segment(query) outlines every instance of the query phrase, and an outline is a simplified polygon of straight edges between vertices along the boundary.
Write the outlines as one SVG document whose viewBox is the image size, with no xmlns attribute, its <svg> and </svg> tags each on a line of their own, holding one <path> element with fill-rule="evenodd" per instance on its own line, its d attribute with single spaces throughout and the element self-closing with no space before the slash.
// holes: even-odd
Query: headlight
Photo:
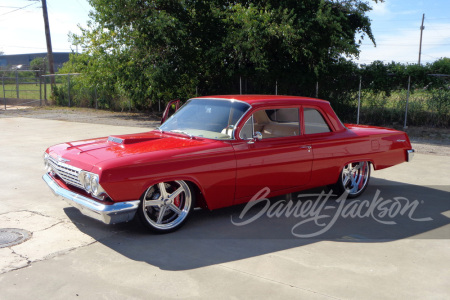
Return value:
<svg viewBox="0 0 450 300">
<path fill-rule="evenodd" d="M 44 168 L 46 172 L 51 172 L 52 170 L 52 168 L 49 161 L 49 154 L 46 152 L 45 151 L 43 156 L 44 162 Z"/>
<path fill-rule="evenodd" d="M 98 196 L 99 188 L 99 180 L 98 175 L 94 174 L 91 177 L 91 192 L 94 196 Z"/>
<path fill-rule="evenodd" d="M 90 193 L 92 195 L 97 198 L 102 199 L 101 195 L 105 193 L 105 192 L 99 183 L 99 177 L 97 174 L 84 171 L 80 171 L 79 178 L 86 192 Z"/>
<path fill-rule="evenodd" d="M 79 177 L 80 180 L 83 185 L 86 192 L 90 193 L 91 191 L 91 173 L 85 171 L 81 171 Z"/>
</svg>

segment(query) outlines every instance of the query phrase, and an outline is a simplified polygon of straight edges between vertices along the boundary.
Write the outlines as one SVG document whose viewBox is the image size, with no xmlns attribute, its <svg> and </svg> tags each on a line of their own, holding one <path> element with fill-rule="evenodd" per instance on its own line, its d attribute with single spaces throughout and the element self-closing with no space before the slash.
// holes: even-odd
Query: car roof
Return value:
<svg viewBox="0 0 450 300">
<path fill-rule="evenodd" d="M 236 100 L 240 101 L 245 102 L 253 106 L 264 105 L 262 104 L 278 105 L 301 104 L 320 105 L 325 103 L 329 104 L 329 102 L 324 100 L 306 97 L 298 96 L 274 95 L 252 95 L 247 94 L 243 95 L 220 95 L 206 96 L 196 97 L 192 99 L 208 99 L 215 100 L 213 99 L 222 100 Z"/>
</svg>

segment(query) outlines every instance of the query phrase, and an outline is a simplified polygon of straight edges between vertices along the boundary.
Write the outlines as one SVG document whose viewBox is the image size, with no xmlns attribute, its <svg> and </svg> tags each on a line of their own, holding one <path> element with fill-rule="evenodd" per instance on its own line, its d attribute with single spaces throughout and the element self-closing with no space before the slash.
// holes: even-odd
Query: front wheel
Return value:
<svg viewBox="0 0 450 300">
<path fill-rule="evenodd" d="M 193 209 L 195 202 L 195 197 L 186 181 L 177 181 L 163 182 L 150 186 L 143 195 L 138 211 L 138 218 L 147 228 L 154 232 L 161 233 L 166 233 L 174 231 L 180 228 L 186 221 Z"/>
<path fill-rule="evenodd" d="M 340 174 L 339 178 L 336 184 L 330 187 L 340 195 L 346 192 L 348 193 L 348 198 L 355 198 L 359 196 L 363 193 L 367 186 L 369 181 L 371 168 L 370 166 L 370 162 L 367 161 L 357 162 L 347 164 L 342 170 Z"/>
</svg>

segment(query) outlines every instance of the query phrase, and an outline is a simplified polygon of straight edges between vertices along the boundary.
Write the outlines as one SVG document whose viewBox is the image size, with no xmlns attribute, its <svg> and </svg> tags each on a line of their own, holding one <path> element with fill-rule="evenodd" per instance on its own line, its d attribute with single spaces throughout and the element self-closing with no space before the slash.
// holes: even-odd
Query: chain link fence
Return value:
<svg viewBox="0 0 450 300">
<path fill-rule="evenodd" d="M 384 79 L 360 76 L 352 74 L 342 74 L 338 76 L 321 77 L 316 80 L 312 79 L 296 86 L 285 82 L 276 82 L 255 88 L 250 78 L 236 78 L 232 89 L 238 93 L 247 94 L 258 93 L 261 89 L 270 94 L 278 94 L 299 95 L 328 100 L 343 122 L 407 128 L 409 126 L 450 127 L 450 75 L 442 74 L 429 74 L 426 81 L 412 76 L 397 79 L 395 74 L 387 74 Z"/>
<path fill-rule="evenodd" d="M 406 128 L 409 126 L 450 127 L 450 75 L 435 74 L 429 76 L 430 81 L 426 84 L 411 76 L 396 82 L 394 87 L 383 89 L 373 88 L 374 82 L 367 78 L 360 78 L 361 87 L 360 91 L 359 120 L 361 124 L 400 126 Z M 358 122 L 358 115 L 355 121 Z"/>
<path fill-rule="evenodd" d="M 332 106 L 343 122 L 400 127 L 415 126 L 450 127 L 450 75 L 436 74 L 428 75 L 429 83 L 425 83 L 412 76 L 404 78 L 395 78 L 395 74 L 389 74 L 384 78 L 378 79 L 350 74 L 344 74 L 340 76 L 321 77 L 300 83 L 280 81 L 264 84 L 262 80 L 252 78 L 236 77 L 228 89 L 229 93 L 244 94 L 276 94 L 299 95 L 324 99 L 330 101 Z M 84 107 L 100 109 L 109 109 L 134 110 L 131 100 L 118 96 L 112 96 L 106 89 L 97 87 L 86 88 L 81 81 L 75 79 L 81 74 L 39 75 L 36 71 L 1 71 L 2 88 L 1 93 L 4 99 L 4 109 L 13 101 L 17 105 L 42 105 L 46 103 L 69 107 Z M 151 105 L 157 111 L 164 110 L 164 103 L 160 100 Z"/>
<path fill-rule="evenodd" d="M 76 79 L 82 74 L 76 73 L 72 73 L 70 74 L 64 74 L 44 75 L 42 76 L 45 87 L 53 84 L 52 94 L 46 98 L 54 105 L 70 107 L 83 107 L 99 109 L 109 109 L 116 110 L 118 107 L 122 110 L 126 110 L 131 111 L 133 108 L 130 100 L 122 98 L 118 96 L 113 97 L 105 88 L 96 86 L 86 87 L 83 82 Z M 121 101 L 120 105 L 117 105 L 117 101 Z"/>
<path fill-rule="evenodd" d="M 43 88 L 41 80 L 40 71 L 24 70 L 20 70 L 4 70 L 0 71 L 0 78 L 1 82 L 0 89 L 0 94 L 3 99 L 2 108 L 6 110 L 9 107 L 42 105 L 42 96 Z"/>
</svg>

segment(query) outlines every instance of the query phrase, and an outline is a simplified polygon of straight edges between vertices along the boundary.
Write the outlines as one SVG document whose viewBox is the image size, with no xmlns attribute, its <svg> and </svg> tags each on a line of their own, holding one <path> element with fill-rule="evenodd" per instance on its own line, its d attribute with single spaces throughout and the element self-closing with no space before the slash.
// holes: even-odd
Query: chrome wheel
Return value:
<svg viewBox="0 0 450 300">
<path fill-rule="evenodd" d="M 176 230 L 184 224 L 193 207 L 193 197 L 189 185 L 183 181 L 172 181 L 170 182 L 162 182 L 149 187 L 143 196 L 139 211 L 140 218 L 149 229 L 158 232 L 170 232 Z"/>
<path fill-rule="evenodd" d="M 342 171 L 338 183 L 338 190 L 342 193 L 347 192 L 349 198 L 353 198 L 359 196 L 364 190 L 367 186 L 370 176 L 370 162 L 366 161 L 360 162 L 350 163 L 345 166 Z"/>
</svg>

